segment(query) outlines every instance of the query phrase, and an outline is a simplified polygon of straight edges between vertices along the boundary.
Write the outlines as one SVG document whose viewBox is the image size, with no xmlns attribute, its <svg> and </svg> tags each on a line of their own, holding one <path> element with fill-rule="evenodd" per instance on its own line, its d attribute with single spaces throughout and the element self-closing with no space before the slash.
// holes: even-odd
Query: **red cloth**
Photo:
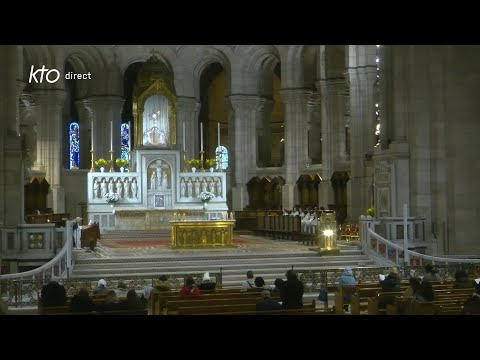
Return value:
<svg viewBox="0 0 480 360">
<path fill-rule="evenodd" d="M 180 296 L 196 296 L 200 295 L 200 289 L 196 287 L 193 288 L 193 289 L 189 287 L 184 287 L 180 290 L 179 295 Z"/>
</svg>

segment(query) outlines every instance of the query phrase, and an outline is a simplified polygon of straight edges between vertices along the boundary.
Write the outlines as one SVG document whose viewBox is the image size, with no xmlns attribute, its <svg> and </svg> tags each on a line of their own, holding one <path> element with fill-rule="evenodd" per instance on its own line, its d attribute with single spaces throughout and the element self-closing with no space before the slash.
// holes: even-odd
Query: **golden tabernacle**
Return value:
<svg viewBox="0 0 480 360">
<path fill-rule="evenodd" d="M 172 239 L 171 248 L 201 248 L 224 247 L 234 247 L 233 240 L 233 228 L 235 220 L 206 221 L 204 220 L 193 220 L 179 221 L 175 220 L 170 222 L 172 227 Z"/>
</svg>

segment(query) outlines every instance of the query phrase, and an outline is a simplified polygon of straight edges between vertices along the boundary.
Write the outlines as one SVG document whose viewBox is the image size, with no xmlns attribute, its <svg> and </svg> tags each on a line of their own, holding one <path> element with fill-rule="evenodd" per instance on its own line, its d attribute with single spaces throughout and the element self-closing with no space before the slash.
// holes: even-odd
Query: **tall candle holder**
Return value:
<svg viewBox="0 0 480 360">
<path fill-rule="evenodd" d="M 201 172 L 205 172 L 204 165 L 204 151 L 200 151 L 200 158 L 201 166 L 200 164 L 201 168 L 200 167 L 201 171 Z"/>
<path fill-rule="evenodd" d="M 110 167 L 109 172 L 114 172 L 113 161 L 113 151 L 111 150 L 109 151 L 110 155 Z"/>
<path fill-rule="evenodd" d="M 90 172 L 95 172 L 94 163 L 94 150 L 92 150 L 90 151 L 91 155 L 91 165 Z"/>
<path fill-rule="evenodd" d="M 182 151 L 183 155 L 183 172 L 187 172 L 186 161 L 186 151 L 184 150 Z"/>
<path fill-rule="evenodd" d="M 222 163 L 222 153 L 223 152 L 219 151 L 215 154 L 217 154 L 217 161 L 218 167 L 217 172 L 223 172 Z"/>
</svg>

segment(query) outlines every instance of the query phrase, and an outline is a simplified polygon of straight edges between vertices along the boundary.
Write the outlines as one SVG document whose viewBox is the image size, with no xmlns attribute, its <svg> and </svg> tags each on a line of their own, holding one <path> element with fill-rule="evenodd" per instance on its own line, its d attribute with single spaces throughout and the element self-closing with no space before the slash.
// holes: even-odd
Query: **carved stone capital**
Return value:
<svg viewBox="0 0 480 360">
<path fill-rule="evenodd" d="M 284 104 L 306 104 L 312 92 L 311 90 L 303 89 L 282 89 L 280 92 Z"/>
<path fill-rule="evenodd" d="M 201 107 L 201 103 L 197 101 L 197 99 L 189 97 L 179 97 L 177 98 L 178 102 L 178 107 L 179 111 L 190 112 L 197 112 L 199 111 Z"/>
<path fill-rule="evenodd" d="M 232 95 L 227 99 L 230 105 L 234 111 L 259 111 L 263 106 L 259 100 L 263 98 L 252 95 Z"/>
<path fill-rule="evenodd" d="M 63 106 L 66 97 L 66 93 L 64 90 L 52 89 L 42 89 L 40 90 L 33 90 L 32 94 L 36 103 L 40 105 L 46 105 Z"/>
</svg>

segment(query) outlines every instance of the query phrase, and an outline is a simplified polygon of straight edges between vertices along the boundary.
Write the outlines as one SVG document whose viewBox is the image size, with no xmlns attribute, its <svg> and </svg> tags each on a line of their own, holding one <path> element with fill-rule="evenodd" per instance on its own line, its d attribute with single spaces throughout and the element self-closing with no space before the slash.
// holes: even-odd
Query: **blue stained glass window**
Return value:
<svg viewBox="0 0 480 360">
<path fill-rule="evenodd" d="M 226 147 L 225 146 L 221 146 L 216 148 L 216 158 L 217 162 L 216 169 L 218 169 L 220 168 L 224 170 L 227 169 L 228 165 L 228 151 Z"/>
<path fill-rule="evenodd" d="M 69 126 L 69 141 L 70 147 L 69 160 L 70 158 L 69 165 L 69 169 L 79 169 L 80 165 L 80 147 L 79 128 L 79 124 L 76 122 L 71 122 Z"/>
<path fill-rule="evenodd" d="M 128 160 L 130 160 L 130 140 L 129 142 L 130 136 L 130 127 L 128 123 L 122 123 L 121 126 L 121 159 Z"/>
</svg>

